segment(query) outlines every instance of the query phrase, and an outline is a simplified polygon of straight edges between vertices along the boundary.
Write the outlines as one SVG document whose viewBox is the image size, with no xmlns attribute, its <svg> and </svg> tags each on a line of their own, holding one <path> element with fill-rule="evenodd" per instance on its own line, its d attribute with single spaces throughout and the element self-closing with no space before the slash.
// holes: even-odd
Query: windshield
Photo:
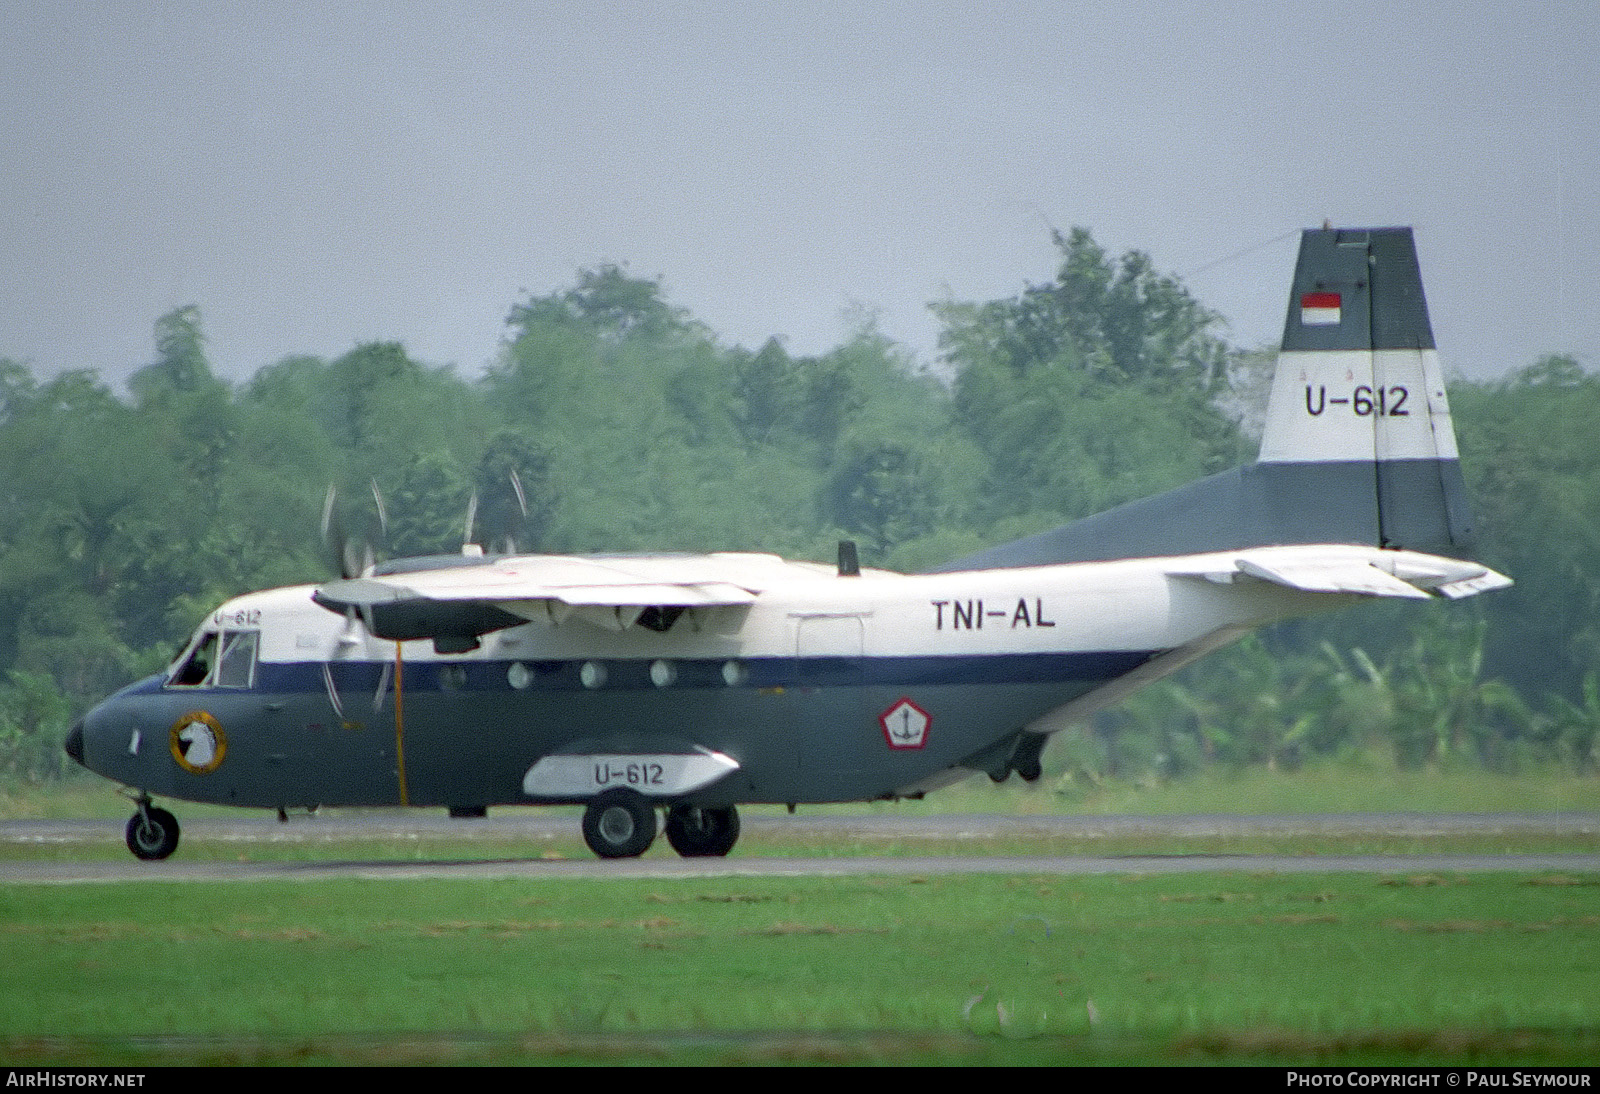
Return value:
<svg viewBox="0 0 1600 1094">
<path fill-rule="evenodd" d="M 168 685 L 183 687 L 205 686 L 235 688 L 248 688 L 252 686 L 258 646 L 258 632 L 254 630 L 221 631 L 206 629 L 199 632 L 169 673 Z"/>
</svg>

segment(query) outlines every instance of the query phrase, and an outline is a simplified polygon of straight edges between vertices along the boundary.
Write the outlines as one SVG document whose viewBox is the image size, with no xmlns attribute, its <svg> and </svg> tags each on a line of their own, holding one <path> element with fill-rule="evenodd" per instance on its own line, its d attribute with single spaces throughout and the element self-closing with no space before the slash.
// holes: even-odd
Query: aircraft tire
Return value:
<svg viewBox="0 0 1600 1094">
<path fill-rule="evenodd" d="M 614 790 L 598 796 L 587 805 L 582 824 L 583 834 L 588 847 L 598 856 L 607 859 L 633 857 L 643 854 L 653 843 L 658 829 L 654 805 L 642 796 L 629 790 Z"/>
<path fill-rule="evenodd" d="M 665 830 L 670 845 L 681 857 L 718 857 L 727 855 L 740 835 L 740 823 L 735 806 L 723 808 L 703 808 L 687 806 L 675 806 L 669 810 L 666 819 Z"/>
<path fill-rule="evenodd" d="M 151 861 L 164 859 L 171 855 L 178 845 L 180 836 L 180 828 L 174 815 L 163 809 L 151 807 L 131 817 L 125 829 L 126 844 L 134 856 L 142 860 Z"/>
</svg>

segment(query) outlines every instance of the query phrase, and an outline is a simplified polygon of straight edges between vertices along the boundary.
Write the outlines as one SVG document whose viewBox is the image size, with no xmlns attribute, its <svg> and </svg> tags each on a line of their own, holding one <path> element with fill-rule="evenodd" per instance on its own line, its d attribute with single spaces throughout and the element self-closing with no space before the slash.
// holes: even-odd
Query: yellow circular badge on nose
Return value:
<svg viewBox="0 0 1600 1094">
<path fill-rule="evenodd" d="M 169 737 L 171 753 L 178 764 L 190 773 L 207 774 L 217 769 L 224 759 L 227 748 L 227 738 L 220 723 L 208 712 L 194 711 L 182 715 L 172 726 Z"/>
</svg>

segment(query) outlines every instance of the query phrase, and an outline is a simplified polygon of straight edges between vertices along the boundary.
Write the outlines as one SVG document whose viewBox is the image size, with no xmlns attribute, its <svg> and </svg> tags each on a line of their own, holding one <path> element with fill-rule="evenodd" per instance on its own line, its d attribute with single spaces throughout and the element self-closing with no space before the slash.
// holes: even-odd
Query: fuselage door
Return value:
<svg viewBox="0 0 1600 1094">
<path fill-rule="evenodd" d="M 825 797 L 833 793 L 830 772 L 851 770 L 858 762 L 856 737 L 874 725 L 864 691 L 864 617 L 856 614 L 797 616 L 796 647 L 797 696 L 792 708 L 799 764 Z"/>
<path fill-rule="evenodd" d="M 802 687 L 860 686 L 862 675 L 862 658 L 864 646 L 864 619 L 859 614 L 843 615 L 818 615 L 797 617 L 797 635 L 796 648 L 798 681 Z"/>
</svg>

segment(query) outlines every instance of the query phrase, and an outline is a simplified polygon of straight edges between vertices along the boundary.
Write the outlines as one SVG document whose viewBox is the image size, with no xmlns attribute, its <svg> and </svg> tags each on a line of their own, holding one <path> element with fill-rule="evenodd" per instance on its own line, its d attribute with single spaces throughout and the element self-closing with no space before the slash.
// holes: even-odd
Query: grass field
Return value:
<svg viewBox="0 0 1600 1094">
<path fill-rule="evenodd" d="M 1600 876 L 1564 874 L 1033 876 L 1022 861 L 1015 875 L 794 879 L 225 882 L 11 885 L 0 889 L 0 1055 L 11 1066 L 58 1064 L 848 1063 L 1592 1064 L 1600 1055 Z M 1322 774 L 1104 789 L 1098 802 L 1045 789 L 968 785 L 919 803 L 864 807 L 869 812 L 1271 812 L 1361 810 L 1596 811 L 1600 797 L 1585 781 L 1453 776 L 1410 787 L 1390 776 Z M 1178 853 L 1184 850 L 1586 850 L 1593 840 L 1474 836 L 1450 842 L 1328 836 L 1293 846 L 1181 847 L 1166 843 L 960 847 L 1009 853 Z M 180 857 L 490 857 L 509 853 L 465 836 L 440 843 L 212 846 L 187 836 Z M 127 805 L 96 783 L 44 797 L 13 791 L 6 813 L 126 816 Z M 752 839 L 736 855 L 937 853 L 954 848 L 841 840 L 780 846 Z M 118 842 L 48 851 L 55 856 L 125 855 Z M 570 843 L 523 853 L 584 857 L 575 821 Z M 45 853 L 8 846 L 7 858 Z M 1114 794 L 1143 808 L 1112 808 Z"/>
<path fill-rule="evenodd" d="M 0 892 L 1 1050 L 10 1065 L 53 1063 L 886 1062 L 1590 1063 L 1600 1051 L 1600 877 L 1553 876 L 1376 877 L 1351 875 L 1058 878 L 1012 877 L 576 881 L 232 883 L 12 886 Z"/>
</svg>

